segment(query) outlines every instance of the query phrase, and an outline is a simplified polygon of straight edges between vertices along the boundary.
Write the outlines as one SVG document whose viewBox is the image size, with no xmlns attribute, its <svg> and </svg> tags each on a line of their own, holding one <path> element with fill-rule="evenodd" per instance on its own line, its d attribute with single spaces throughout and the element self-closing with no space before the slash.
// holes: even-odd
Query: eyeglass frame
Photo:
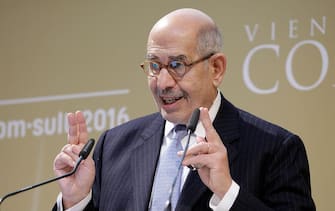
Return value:
<svg viewBox="0 0 335 211">
<path fill-rule="evenodd" d="M 168 64 L 164 64 L 160 62 L 154 62 L 157 63 L 159 66 L 159 70 L 157 74 L 153 74 L 153 72 L 151 71 L 149 70 L 147 71 L 144 66 L 144 63 L 148 62 L 152 62 L 154 61 L 146 60 L 140 64 L 140 66 L 144 72 L 148 77 L 157 77 L 162 69 L 165 68 L 169 73 L 175 80 L 179 80 L 183 78 L 185 74 L 191 70 L 192 66 L 211 58 L 212 56 L 216 54 L 216 52 L 212 52 L 207 55 L 196 60 L 188 64 L 187 65 L 186 61 L 180 60 L 179 62 L 183 63 L 184 67 L 185 65 L 185 70 L 183 74 L 179 76 L 175 71 L 171 70 L 170 71 L 169 65 L 170 65 L 172 61 L 177 61 L 175 60 L 169 61 Z M 150 75 L 150 71 L 151 73 Z"/>
</svg>

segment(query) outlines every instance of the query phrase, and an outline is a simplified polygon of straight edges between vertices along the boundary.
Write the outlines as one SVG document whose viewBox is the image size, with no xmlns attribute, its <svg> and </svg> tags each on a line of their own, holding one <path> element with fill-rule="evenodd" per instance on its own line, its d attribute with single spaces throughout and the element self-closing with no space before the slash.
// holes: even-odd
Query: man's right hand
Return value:
<svg viewBox="0 0 335 211">
<path fill-rule="evenodd" d="M 88 140 L 88 134 L 85 119 L 82 112 L 78 111 L 75 113 L 70 113 L 67 115 L 69 127 L 68 136 L 68 144 L 63 147 L 61 151 L 56 157 L 54 161 L 54 172 L 56 176 L 60 176 L 65 174 L 72 170 L 78 158 L 79 153 Z M 66 177 L 58 181 L 62 193 L 63 199 L 63 203 L 64 209 L 70 208 L 79 202 L 88 195 L 92 187 L 94 181 L 95 173 L 95 167 L 93 159 L 89 155 L 86 160 L 82 161 L 77 170 L 72 176 Z"/>
</svg>

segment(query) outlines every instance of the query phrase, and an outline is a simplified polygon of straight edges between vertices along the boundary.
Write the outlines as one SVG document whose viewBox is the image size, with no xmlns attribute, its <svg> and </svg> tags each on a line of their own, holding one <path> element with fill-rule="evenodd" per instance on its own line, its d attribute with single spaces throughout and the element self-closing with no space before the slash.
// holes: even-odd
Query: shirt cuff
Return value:
<svg viewBox="0 0 335 211">
<path fill-rule="evenodd" d="M 87 206 L 90 201 L 92 197 L 92 189 L 87 196 L 79 202 L 72 207 L 65 210 L 66 211 L 82 211 Z M 57 199 L 57 211 L 64 211 L 62 201 L 62 193 L 59 193 Z"/>
<path fill-rule="evenodd" d="M 217 195 L 213 194 L 210 200 L 210 201 L 209 205 L 212 210 L 217 211 L 229 211 L 236 199 L 238 195 L 240 187 L 233 181 L 230 187 L 227 192 L 221 200 Z"/>
</svg>

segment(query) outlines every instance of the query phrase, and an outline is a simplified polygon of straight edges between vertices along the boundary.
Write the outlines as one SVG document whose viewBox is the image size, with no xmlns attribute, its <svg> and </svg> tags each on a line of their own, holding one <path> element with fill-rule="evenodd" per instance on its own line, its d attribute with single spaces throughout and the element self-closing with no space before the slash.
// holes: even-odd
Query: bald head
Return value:
<svg viewBox="0 0 335 211">
<path fill-rule="evenodd" d="M 196 30 L 202 27 L 206 27 L 213 26 L 214 28 L 215 24 L 211 18 L 207 15 L 201 11 L 195 9 L 187 8 L 183 8 L 185 9 L 180 9 L 173 11 L 169 13 L 163 17 L 153 26 L 152 31 L 157 30 L 163 27 L 167 27 L 169 25 L 173 25 L 174 27 L 191 28 L 195 30 Z"/>
<path fill-rule="evenodd" d="M 154 45 L 159 40 L 163 42 L 172 42 L 176 39 L 185 39 L 185 41 L 193 40 L 195 44 L 193 47 L 195 51 L 200 54 L 206 54 L 210 51 L 218 52 L 221 51 L 222 43 L 221 33 L 219 31 L 214 21 L 206 14 L 202 11 L 190 8 L 183 8 L 171 12 L 166 15 L 159 20 L 153 27 L 150 32 L 148 42 L 148 46 Z"/>
</svg>

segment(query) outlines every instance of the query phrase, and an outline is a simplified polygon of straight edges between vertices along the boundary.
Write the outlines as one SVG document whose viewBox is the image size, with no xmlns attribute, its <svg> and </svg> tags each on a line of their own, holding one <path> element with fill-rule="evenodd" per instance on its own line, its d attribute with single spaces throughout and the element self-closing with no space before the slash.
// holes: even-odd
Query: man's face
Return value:
<svg viewBox="0 0 335 211">
<path fill-rule="evenodd" d="M 212 81 L 212 75 L 209 59 L 192 66 L 190 70 L 180 79 L 176 80 L 165 68 L 162 68 L 159 74 L 155 77 L 149 77 L 148 83 L 158 108 L 162 115 L 165 119 L 174 123 L 182 123 L 186 124 L 193 110 L 201 106 L 209 108 L 217 94 L 217 90 Z M 149 59 L 166 65 L 174 59 L 181 59 L 188 64 L 200 58 L 196 51 L 196 42 L 195 35 L 191 33 L 181 33 L 177 31 L 166 33 L 161 31 L 151 33 L 148 42 L 147 57 Z"/>
</svg>

